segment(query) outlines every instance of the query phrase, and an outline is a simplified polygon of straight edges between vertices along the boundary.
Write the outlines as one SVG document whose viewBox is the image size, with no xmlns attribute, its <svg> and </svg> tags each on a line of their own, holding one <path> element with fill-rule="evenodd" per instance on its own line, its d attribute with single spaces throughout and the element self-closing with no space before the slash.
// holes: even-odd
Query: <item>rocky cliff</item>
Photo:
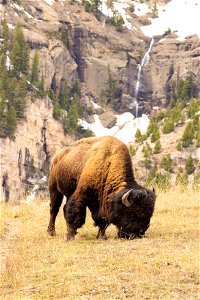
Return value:
<svg viewBox="0 0 200 300">
<path fill-rule="evenodd" d="M 145 36 L 140 28 L 142 20 L 134 13 L 129 13 L 131 17 L 130 22 L 132 26 L 131 30 L 126 27 L 119 31 L 111 24 L 106 24 L 103 16 L 98 20 L 92 13 L 86 12 L 82 4 L 78 1 L 52 0 L 28 0 L 12 1 L 0 1 L 0 8 L 1 18 L 6 18 L 10 29 L 14 28 L 18 22 L 22 24 L 25 36 L 30 48 L 30 58 L 34 56 L 35 50 L 39 51 L 40 63 L 40 76 L 44 81 L 45 87 L 51 87 L 58 94 L 62 82 L 66 81 L 70 87 L 78 78 L 81 82 L 83 99 L 88 107 L 92 107 L 90 99 L 100 103 L 102 94 L 108 90 L 109 80 L 112 79 L 115 84 L 115 98 L 112 107 L 118 112 L 130 111 L 135 115 L 135 91 L 138 79 L 139 66 L 152 40 Z M 1 153 L 1 181 L 4 190 L 9 190 L 11 199 L 21 198 L 24 187 L 35 182 L 45 174 L 45 164 L 48 164 L 53 152 L 64 144 L 72 141 L 73 137 L 64 135 L 62 125 L 52 117 L 52 105 L 50 99 L 46 98 L 33 101 L 29 100 L 26 119 L 19 124 L 14 140 L 0 139 Z M 191 36 L 182 41 L 177 40 L 175 33 L 169 33 L 162 36 L 156 36 L 151 50 L 149 63 L 142 67 L 137 98 L 139 106 L 139 116 L 143 112 L 151 113 L 153 106 L 165 106 L 169 102 L 171 83 L 177 84 L 179 78 L 185 79 L 192 73 L 195 87 L 195 96 L 200 96 L 200 39 L 196 36 Z M 160 1 L 161 5 L 170 1 Z M 153 0 L 146 2 L 152 4 Z M 148 18 L 148 14 L 144 17 Z"/>
</svg>

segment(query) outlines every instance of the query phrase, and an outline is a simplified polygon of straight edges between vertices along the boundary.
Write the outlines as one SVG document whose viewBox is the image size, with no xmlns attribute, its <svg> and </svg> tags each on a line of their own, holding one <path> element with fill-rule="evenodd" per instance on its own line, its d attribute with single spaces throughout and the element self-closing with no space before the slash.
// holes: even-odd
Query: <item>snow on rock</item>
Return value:
<svg viewBox="0 0 200 300">
<path fill-rule="evenodd" d="M 14 29 L 16 27 L 12 24 L 10 24 L 8 23 L 7 25 L 9 29 Z"/>
<path fill-rule="evenodd" d="M 114 136 L 118 138 L 126 144 L 134 140 L 134 137 L 137 129 L 139 128 L 142 133 L 146 132 L 149 122 L 149 120 L 147 116 L 143 114 L 142 117 L 138 118 L 135 119 L 133 115 L 129 112 L 127 112 L 120 115 L 116 115 L 117 119 L 116 125 L 110 129 L 103 127 L 102 123 L 100 121 L 99 116 L 95 114 L 94 116 L 95 122 L 91 124 L 88 123 L 84 120 L 79 120 L 79 125 L 83 126 L 86 129 L 91 129 L 97 137 L 108 135 L 110 135 Z"/>
<path fill-rule="evenodd" d="M 54 4 L 54 0 L 44 0 L 48 5 L 52 6 Z"/>
<path fill-rule="evenodd" d="M 99 105 L 92 101 L 91 102 L 95 109 L 101 108 Z"/>
<path fill-rule="evenodd" d="M 172 0 L 166 6 L 157 5 L 158 11 L 158 18 L 152 19 L 152 24 L 147 26 L 142 26 L 141 28 L 145 35 L 151 37 L 162 34 L 169 29 L 176 32 L 180 40 L 184 40 L 187 36 L 196 34 L 200 37 L 200 0 L 179 1 L 181 0 Z"/>
<path fill-rule="evenodd" d="M 142 16 L 151 11 L 148 7 L 148 5 L 144 3 L 139 3 L 135 1 L 134 0 L 133 4 L 135 8 L 134 13 L 138 16 Z"/>
<path fill-rule="evenodd" d="M 110 18 L 114 16 L 113 11 L 116 11 L 123 17 L 124 21 L 124 26 L 128 28 L 128 29 L 132 29 L 132 24 L 127 20 L 131 17 L 126 14 L 126 10 L 129 6 L 129 4 L 124 0 L 117 1 L 113 2 L 113 10 L 107 7 L 106 0 L 102 0 L 102 3 L 100 9 L 101 11 L 104 15 L 109 17 Z"/>
</svg>

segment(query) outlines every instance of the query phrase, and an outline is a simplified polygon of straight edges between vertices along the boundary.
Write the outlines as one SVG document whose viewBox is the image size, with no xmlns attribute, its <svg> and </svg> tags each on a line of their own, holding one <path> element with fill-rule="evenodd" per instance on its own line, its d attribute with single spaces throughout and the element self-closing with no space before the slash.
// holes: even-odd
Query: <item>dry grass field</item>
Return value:
<svg viewBox="0 0 200 300">
<path fill-rule="evenodd" d="M 1 287 L 0 292 L 0 299 L 101 299 L 132 299 L 136 300 L 143 299 L 188 299 L 199 299 L 198 289 L 199 285 L 199 197 L 198 191 L 188 190 L 183 192 L 173 189 L 165 193 L 159 192 L 154 215 L 152 219 L 151 225 L 144 238 L 129 241 L 115 239 L 117 229 L 112 225 L 108 229 L 109 240 L 101 241 L 95 239 L 97 231 L 89 214 L 85 225 L 80 229 L 75 241 L 64 242 L 66 227 L 62 211 L 60 210 L 57 220 L 57 236 L 53 237 L 46 236 L 46 232 L 49 216 L 49 208 L 47 202 L 38 198 L 34 203 L 21 205 L 17 207 L 10 205 L 1 205 L 0 238 Z"/>
</svg>

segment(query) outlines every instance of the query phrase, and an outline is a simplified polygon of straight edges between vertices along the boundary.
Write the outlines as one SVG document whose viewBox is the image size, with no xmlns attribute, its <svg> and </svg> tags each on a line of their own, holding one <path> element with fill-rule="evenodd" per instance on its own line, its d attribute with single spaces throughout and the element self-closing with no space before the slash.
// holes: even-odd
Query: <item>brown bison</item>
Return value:
<svg viewBox="0 0 200 300">
<path fill-rule="evenodd" d="M 97 138 L 85 138 L 73 143 L 69 146 L 63 148 L 57 153 L 53 159 L 50 174 L 49 184 L 50 198 L 50 220 L 48 228 L 48 232 L 51 236 L 55 234 L 55 220 L 64 196 L 66 196 L 67 201 L 64 207 L 64 214 L 67 224 L 67 240 L 74 238 L 78 229 L 85 223 L 86 213 L 86 207 L 88 207 L 92 215 L 95 225 L 99 227 L 97 238 L 107 239 L 105 232 L 109 224 L 114 224 L 118 229 L 118 238 L 129 238 L 142 237 L 149 226 L 151 217 L 153 213 L 156 196 L 154 192 L 139 185 L 134 178 L 131 159 L 127 146 L 115 137 L 108 136 Z"/>
</svg>

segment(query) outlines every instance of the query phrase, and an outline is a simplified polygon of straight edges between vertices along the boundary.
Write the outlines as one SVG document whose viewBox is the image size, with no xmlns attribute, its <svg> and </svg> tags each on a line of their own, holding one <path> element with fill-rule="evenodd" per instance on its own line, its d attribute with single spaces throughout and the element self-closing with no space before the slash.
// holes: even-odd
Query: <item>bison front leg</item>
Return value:
<svg viewBox="0 0 200 300">
<path fill-rule="evenodd" d="M 67 232 L 66 241 L 68 241 L 74 239 L 76 234 L 77 234 L 77 229 L 81 227 L 85 222 L 86 214 L 86 207 L 85 202 L 80 199 L 81 200 L 74 200 L 72 196 L 62 210 L 64 211 L 64 216 L 66 220 L 67 226 Z"/>
<path fill-rule="evenodd" d="M 96 213 L 92 213 L 92 217 L 95 223 L 95 226 L 98 226 L 99 228 L 97 236 L 97 240 L 98 239 L 106 240 L 107 238 L 107 236 L 105 232 L 108 226 L 108 225 L 107 221 L 105 217 L 101 217 L 98 212 L 94 212 Z"/>
<path fill-rule="evenodd" d="M 47 232 L 49 235 L 54 236 L 56 234 L 55 229 L 55 222 L 59 209 L 62 203 L 63 195 L 63 194 L 54 189 L 54 191 L 50 190 L 50 219 L 48 227 Z"/>
</svg>

